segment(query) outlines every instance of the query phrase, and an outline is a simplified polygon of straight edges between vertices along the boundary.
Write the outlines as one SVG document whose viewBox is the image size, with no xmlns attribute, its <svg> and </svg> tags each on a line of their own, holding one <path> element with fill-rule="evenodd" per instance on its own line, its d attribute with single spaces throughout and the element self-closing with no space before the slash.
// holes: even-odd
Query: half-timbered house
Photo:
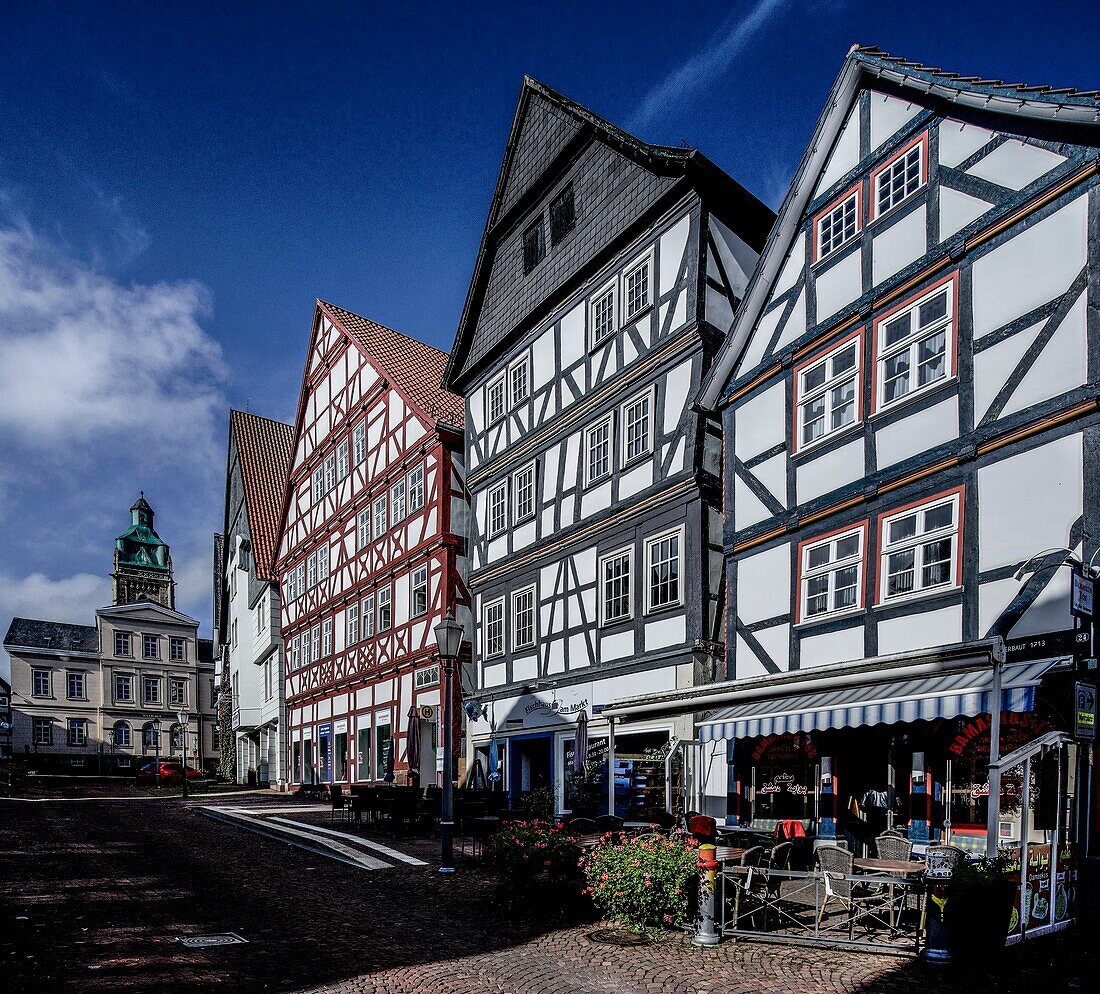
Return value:
<svg viewBox="0 0 1100 994">
<path fill-rule="evenodd" d="M 287 652 L 286 703 L 288 714 L 291 782 L 359 782 L 397 778 L 436 783 L 441 681 L 432 626 L 450 610 L 469 631 L 464 535 L 468 518 L 462 438 L 462 399 L 439 387 L 447 356 L 435 348 L 321 300 L 316 307 L 297 414 L 277 562 L 282 588 L 282 632 Z M 408 761 L 410 728 L 418 737 L 412 770 Z"/>
<path fill-rule="evenodd" d="M 477 693 L 469 704 L 471 744 L 516 799 L 535 789 L 552 789 L 558 811 L 592 804 L 593 780 L 600 807 L 607 804 L 609 729 L 600 712 L 605 705 L 636 690 L 688 686 L 721 657 L 719 432 L 693 411 L 692 399 L 731 321 L 774 215 L 698 151 L 645 144 L 529 77 L 524 82 L 444 385 L 466 397 L 467 459 L 472 506 L 471 591 L 475 604 Z M 617 742 L 619 812 L 664 807 L 664 753 L 685 728 L 658 721 Z M 581 712 L 590 719 L 589 780 L 583 804 L 565 773 L 571 766 L 575 725 Z"/>
<path fill-rule="evenodd" d="M 727 681 L 674 702 L 669 695 L 624 703 L 619 715 L 643 719 L 678 706 L 701 712 L 700 732 L 714 760 L 707 792 L 716 811 L 759 826 L 797 817 L 827 837 L 846 834 L 857 844 L 891 824 L 918 842 L 946 835 L 958 844 L 986 845 L 990 714 L 1003 707 L 1000 754 L 1054 727 L 1065 730 L 1072 686 L 1069 561 L 1092 561 L 1100 542 L 1097 470 L 1100 453 L 1100 179 L 1100 95 L 958 76 L 867 49 L 852 49 L 834 86 L 725 345 L 701 394 L 701 407 L 721 411 L 724 434 Z M 1005 840 L 1020 837 L 1019 813 L 997 826 Z"/>
</svg>

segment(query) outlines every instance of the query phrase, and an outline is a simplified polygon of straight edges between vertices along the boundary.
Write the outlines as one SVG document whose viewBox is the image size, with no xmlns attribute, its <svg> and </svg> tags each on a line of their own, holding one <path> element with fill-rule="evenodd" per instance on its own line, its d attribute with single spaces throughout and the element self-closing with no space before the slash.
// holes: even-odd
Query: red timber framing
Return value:
<svg viewBox="0 0 1100 994">
<path fill-rule="evenodd" d="M 440 719 L 442 688 L 433 627 L 449 609 L 470 630 L 465 538 L 468 502 L 463 461 L 463 401 L 439 387 L 447 354 L 332 304 L 317 302 L 296 419 L 292 462 L 280 528 L 276 567 L 282 590 L 281 627 L 287 654 L 286 685 L 290 782 L 362 783 L 384 778 L 390 748 L 398 782 L 437 782 L 435 749 L 442 750 Z M 412 709 L 421 717 L 420 769 L 409 770 L 407 732 Z M 455 716 L 461 713 L 456 675 Z M 451 731 L 457 737 L 461 726 L 456 718 Z"/>
</svg>

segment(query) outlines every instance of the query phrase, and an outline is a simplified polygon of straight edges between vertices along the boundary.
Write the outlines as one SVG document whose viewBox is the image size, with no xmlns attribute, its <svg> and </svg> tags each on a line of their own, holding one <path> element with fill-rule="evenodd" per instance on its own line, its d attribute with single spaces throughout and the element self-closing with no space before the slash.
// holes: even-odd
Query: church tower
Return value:
<svg viewBox="0 0 1100 994">
<path fill-rule="evenodd" d="M 160 539 L 153 527 L 154 511 L 145 499 L 142 491 L 138 499 L 131 508 L 131 527 L 117 538 L 114 556 L 113 585 L 113 604 L 118 605 L 148 600 L 174 610 L 174 584 L 169 546 Z"/>
</svg>

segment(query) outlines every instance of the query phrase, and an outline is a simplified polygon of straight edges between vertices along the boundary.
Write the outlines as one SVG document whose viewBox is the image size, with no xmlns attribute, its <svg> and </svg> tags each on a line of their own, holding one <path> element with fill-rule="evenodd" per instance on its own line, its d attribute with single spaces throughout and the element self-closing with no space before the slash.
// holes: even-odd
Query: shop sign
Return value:
<svg viewBox="0 0 1100 994">
<path fill-rule="evenodd" d="M 769 781 L 764 783 L 757 788 L 757 793 L 765 795 L 785 792 L 800 796 L 808 793 L 807 787 L 803 784 L 796 783 L 793 774 L 777 774 Z"/>
<path fill-rule="evenodd" d="M 590 684 L 576 687 L 571 687 L 552 692 L 547 696 L 536 694 L 526 695 L 520 699 L 518 707 L 519 717 L 524 726 L 541 726 L 558 721 L 574 722 L 581 712 L 590 709 Z M 515 718 L 514 710 L 511 717 Z"/>
<path fill-rule="evenodd" d="M 1074 737 L 1080 739 L 1094 740 L 1096 736 L 1097 692 L 1095 685 L 1084 682 L 1076 682 L 1075 687 L 1075 724 Z"/>
<path fill-rule="evenodd" d="M 766 735 L 756 743 L 752 753 L 752 760 L 756 763 L 764 762 L 781 763 L 806 759 L 812 760 L 817 758 L 817 751 L 810 736 L 802 734 L 788 734 Z"/>
<path fill-rule="evenodd" d="M 1005 640 L 1006 661 L 1012 663 L 1044 659 L 1062 656 L 1087 654 L 1089 646 L 1089 634 L 1087 629 L 1079 630 L 1069 630 L 1041 633 Z"/>
<path fill-rule="evenodd" d="M 1092 578 L 1079 571 L 1074 571 L 1072 575 L 1071 598 L 1071 613 L 1077 617 L 1089 619 L 1093 618 L 1093 602 L 1094 584 Z"/>
<path fill-rule="evenodd" d="M 1049 722 L 1031 712 L 1020 712 L 1004 711 L 1001 717 L 1001 756 L 1005 755 L 1049 730 Z M 961 724 L 957 733 L 946 747 L 949 755 L 957 758 L 975 751 L 985 755 L 989 755 L 991 715 L 982 714 Z"/>
</svg>

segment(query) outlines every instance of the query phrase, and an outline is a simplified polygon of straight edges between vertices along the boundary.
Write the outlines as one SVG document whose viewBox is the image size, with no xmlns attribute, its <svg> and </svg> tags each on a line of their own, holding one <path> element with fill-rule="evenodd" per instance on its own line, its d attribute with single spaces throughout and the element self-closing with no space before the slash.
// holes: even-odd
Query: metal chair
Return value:
<svg viewBox="0 0 1100 994">
<path fill-rule="evenodd" d="M 343 793 L 342 787 L 334 784 L 329 787 L 330 801 L 330 823 L 334 822 L 336 812 L 339 811 L 344 815 L 345 821 L 348 816 L 348 800 Z"/>
<path fill-rule="evenodd" d="M 888 860 L 908 861 L 912 858 L 913 844 L 909 840 L 893 834 L 887 833 L 876 837 L 875 842 L 876 858 Z"/>
<path fill-rule="evenodd" d="M 618 817 L 613 815 L 602 815 L 595 818 L 595 828 L 598 833 L 603 834 L 609 832 L 621 832 L 624 824 L 624 819 Z"/>
<path fill-rule="evenodd" d="M 569 834 L 575 836 L 593 835 L 597 834 L 597 828 L 596 821 L 590 818 L 584 817 L 579 817 L 571 820 L 568 825 Z"/>
<path fill-rule="evenodd" d="M 734 878 L 733 916 L 732 920 L 735 928 L 739 927 L 742 900 L 766 893 L 767 883 L 766 871 L 762 869 L 766 850 L 761 846 L 755 846 L 744 850 L 735 865 L 748 871 L 743 875 L 739 874 Z M 762 908 L 754 907 L 748 914 L 750 922 L 754 922 L 756 914 Z"/>
</svg>

